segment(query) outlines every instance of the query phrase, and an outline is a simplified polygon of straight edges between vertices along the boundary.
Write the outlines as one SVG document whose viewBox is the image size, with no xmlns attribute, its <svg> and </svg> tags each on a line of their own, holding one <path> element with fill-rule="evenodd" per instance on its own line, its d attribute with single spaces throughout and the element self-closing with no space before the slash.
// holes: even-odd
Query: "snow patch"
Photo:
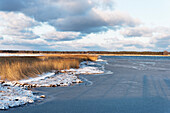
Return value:
<svg viewBox="0 0 170 113">
<path fill-rule="evenodd" d="M 76 69 L 71 69 L 61 70 L 57 75 L 54 70 L 54 72 L 52 72 L 46 73 L 35 78 L 31 78 L 27 80 L 20 80 L 21 85 L 24 84 L 30 85 L 34 87 L 50 87 L 63 86 L 67 86 L 71 85 L 75 83 L 80 83 L 82 82 L 78 77 L 77 75 L 84 74 L 100 74 L 104 73 L 103 67 L 101 66 L 104 66 L 96 62 L 86 61 L 80 63 L 80 68 Z"/>
<path fill-rule="evenodd" d="M 22 84 L 27 84 L 32 86 L 33 87 L 49 87 L 64 86 L 68 86 L 74 83 L 80 83 L 82 82 L 75 74 L 71 73 L 64 73 L 56 74 L 52 72 L 50 73 L 43 74 L 43 76 L 39 77 L 34 78 L 36 79 L 32 78 L 27 80 L 24 80 L 18 81 Z"/>
<path fill-rule="evenodd" d="M 1 111 L 3 109 L 8 109 L 10 107 L 14 107 L 22 105 L 29 103 L 33 103 L 35 100 L 40 99 L 42 99 L 39 96 L 33 95 L 32 91 L 28 90 L 23 89 L 25 88 L 14 86 L 8 86 L 0 84 L 0 107 Z"/>
</svg>

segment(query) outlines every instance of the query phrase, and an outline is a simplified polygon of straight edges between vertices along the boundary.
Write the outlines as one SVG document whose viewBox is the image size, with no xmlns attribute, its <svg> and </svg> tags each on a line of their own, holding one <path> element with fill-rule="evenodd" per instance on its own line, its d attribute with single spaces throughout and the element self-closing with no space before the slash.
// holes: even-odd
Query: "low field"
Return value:
<svg viewBox="0 0 170 113">
<path fill-rule="evenodd" d="M 48 72 L 52 70 L 59 70 L 73 68 L 78 68 L 81 61 L 88 60 L 97 60 L 97 56 L 95 55 L 65 55 L 47 54 L 42 54 L 39 56 L 22 56 L 22 54 L 20 54 L 20 56 L 10 54 L 10 56 L 1 56 L 0 59 L 0 78 L 3 80 L 15 80 L 26 79 L 30 77 L 35 77 L 45 72 Z"/>
</svg>

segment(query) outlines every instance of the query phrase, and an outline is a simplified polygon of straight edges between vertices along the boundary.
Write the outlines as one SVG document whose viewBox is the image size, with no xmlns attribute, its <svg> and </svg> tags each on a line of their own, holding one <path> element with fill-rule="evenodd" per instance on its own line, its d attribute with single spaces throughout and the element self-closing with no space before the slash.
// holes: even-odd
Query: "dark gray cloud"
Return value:
<svg viewBox="0 0 170 113">
<path fill-rule="evenodd" d="M 1 0 L 0 3 L 0 10 L 3 11 L 19 11 L 24 8 L 25 8 L 25 5 L 24 0 Z"/>
<path fill-rule="evenodd" d="M 3 40 L 3 37 L 0 37 L 0 40 Z"/>
<path fill-rule="evenodd" d="M 53 19 L 55 19 L 67 16 L 76 15 L 81 15 L 85 13 L 93 7 L 87 0 L 1 0 L 0 3 L 0 10 L 3 11 L 19 11 L 24 13 L 25 14 L 35 18 L 36 20 L 41 21 L 47 21 Z"/>
<path fill-rule="evenodd" d="M 86 32 L 91 31 L 95 32 L 93 31 L 99 30 L 100 27 L 107 26 L 107 22 L 103 21 L 104 20 L 96 15 L 97 14 L 91 15 L 89 13 L 88 17 L 87 15 L 77 16 L 69 17 L 61 19 L 50 21 L 50 25 L 51 24 L 55 26 L 59 29 L 65 31 L 81 31 Z"/>
<path fill-rule="evenodd" d="M 167 37 L 164 37 L 160 39 L 159 38 L 155 44 L 157 48 L 161 48 L 164 49 L 168 48 L 168 47 L 170 44 L 170 36 L 165 36 Z"/>
<path fill-rule="evenodd" d="M 56 29 L 60 31 L 77 31 L 89 33 L 92 32 L 96 32 L 105 30 L 107 30 L 103 28 L 118 26 L 134 26 L 138 24 L 135 19 L 131 18 L 127 15 L 125 15 L 121 13 L 110 12 L 104 11 L 105 12 L 99 11 L 96 10 L 99 8 L 113 8 L 114 3 L 113 0 L 0 0 L 0 10 L 3 11 L 14 11 L 21 12 L 31 17 L 36 19 L 38 21 L 44 22 L 48 22 L 52 25 L 55 26 Z"/>
<path fill-rule="evenodd" d="M 67 31 L 76 31 L 88 33 L 93 32 L 104 31 L 108 28 L 114 28 L 120 26 L 118 27 L 127 26 L 135 26 L 139 24 L 140 22 L 138 20 L 134 19 L 127 15 L 123 15 L 123 14 L 119 12 L 109 11 L 104 11 L 96 9 L 93 9 L 85 15 L 81 15 L 68 17 L 58 19 L 50 21 L 49 23 L 54 26 L 60 30 Z"/>
</svg>

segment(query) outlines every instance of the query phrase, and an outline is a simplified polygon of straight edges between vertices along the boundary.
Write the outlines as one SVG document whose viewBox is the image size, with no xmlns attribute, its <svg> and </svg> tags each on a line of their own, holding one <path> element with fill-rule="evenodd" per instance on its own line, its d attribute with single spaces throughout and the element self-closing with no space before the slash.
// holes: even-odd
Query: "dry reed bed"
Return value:
<svg viewBox="0 0 170 113">
<path fill-rule="evenodd" d="M 15 80 L 26 79 L 30 77 L 36 77 L 36 76 L 45 72 L 48 72 L 52 70 L 57 70 L 73 68 L 78 68 L 81 61 L 85 59 L 81 58 L 76 58 L 78 59 L 68 58 L 64 58 L 50 57 L 43 59 L 36 57 L 1 57 L 0 60 L 0 76 L 2 80 L 11 80 L 11 81 Z"/>
<path fill-rule="evenodd" d="M 48 57 L 54 57 L 67 58 L 77 58 L 84 59 L 88 60 L 95 61 L 98 59 L 98 55 L 94 54 L 40 54 L 45 56 Z"/>
</svg>

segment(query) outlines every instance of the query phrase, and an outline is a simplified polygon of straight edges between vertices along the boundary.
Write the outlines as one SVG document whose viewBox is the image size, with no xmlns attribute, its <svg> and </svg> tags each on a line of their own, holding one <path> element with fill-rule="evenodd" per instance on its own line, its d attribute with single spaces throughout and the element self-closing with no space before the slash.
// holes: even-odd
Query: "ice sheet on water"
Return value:
<svg viewBox="0 0 170 113">
<path fill-rule="evenodd" d="M 97 62 L 85 61 L 80 63 L 80 68 L 76 69 L 74 69 L 62 70 L 62 72 L 74 72 L 74 74 L 99 74 L 104 73 L 104 68 L 103 64 Z"/>
<path fill-rule="evenodd" d="M 99 62 L 107 62 L 107 60 L 99 59 L 95 61 Z"/>
<path fill-rule="evenodd" d="M 113 72 L 111 71 L 106 71 L 105 74 L 113 74 Z"/>
<path fill-rule="evenodd" d="M 132 61 L 128 61 L 127 64 L 122 64 L 122 63 L 119 63 L 119 64 L 114 64 L 114 66 L 116 66 L 116 67 L 131 68 L 131 69 L 136 69 L 136 70 L 150 70 L 153 69 L 153 68 L 156 64 L 155 62 L 139 62 L 139 61 L 133 61 L 133 62 Z M 127 65 L 127 64 L 129 64 Z"/>
<path fill-rule="evenodd" d="M 151 65 L 153 66 L 157 63 L 153 62 L 138 62 L 141 64 Z"/>
</svg>

